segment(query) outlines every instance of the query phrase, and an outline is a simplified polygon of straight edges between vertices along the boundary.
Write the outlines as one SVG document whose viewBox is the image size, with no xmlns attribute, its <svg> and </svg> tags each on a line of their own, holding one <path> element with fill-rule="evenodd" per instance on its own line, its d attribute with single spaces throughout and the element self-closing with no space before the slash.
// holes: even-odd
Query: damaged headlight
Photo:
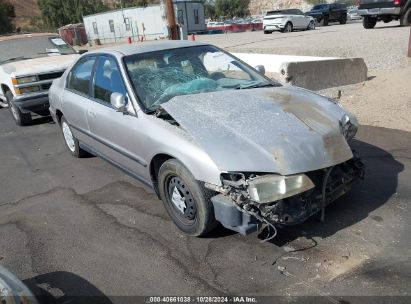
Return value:
<svg viewBox="0 0 411 304">
<path fill-rule="evenodd" d="M 347 114 L 344 114 L 339 122 L 341 132 L 346 139 L 348 141 L 352 139 L 356 134 L 358 129 L 356 125 L 356 123 L 353 123 L 350 118 Z"/>
<path fill-rule="evenodd" d="M 286 176 L 274 175 L 269 175 L 261 176 L 248 180 L 248 190 L 250 199 L 258 203 L 265 203 L 277 201 L 306 191 L 315 187 L 315 186 L 309 177 L 303 174 Z"/>
</svg>

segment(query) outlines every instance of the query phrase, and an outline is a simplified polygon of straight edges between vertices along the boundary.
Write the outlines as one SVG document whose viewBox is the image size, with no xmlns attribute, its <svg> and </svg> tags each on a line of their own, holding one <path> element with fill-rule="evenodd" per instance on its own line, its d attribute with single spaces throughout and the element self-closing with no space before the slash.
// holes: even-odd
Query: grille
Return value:
<svg viewBox="0 0 411 304">
<path fill-rule="evenodd" d="M 49 84 L 45 84 L 41 85 L 41 89 L 44 90 L 49 90 L 50 86 L 51 88 L 52 83 L 47 83 Z"/>
<path fill-rule="evenodd" d="M 38 75 L 38 78 L 40 81 L 45 80 L 52 80 L 58 78 L 62 76 L 64 72 L 56 72 L 54 73 L 50 73 L 46 74 Z"/>
</svg>

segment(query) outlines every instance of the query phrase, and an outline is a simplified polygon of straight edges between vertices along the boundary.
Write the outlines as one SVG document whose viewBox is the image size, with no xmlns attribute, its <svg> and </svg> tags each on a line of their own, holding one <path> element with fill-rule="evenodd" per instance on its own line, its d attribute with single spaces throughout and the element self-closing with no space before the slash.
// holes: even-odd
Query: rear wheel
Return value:
<svg viewBox="0 0 411 304">
<path fill-rule="evenodd" d="M 271 34 L 273 32 L 269 31 L 264 30 L 264 34 Z"/>
<path fill-rule="evenodd" d="M 400 25 L 403 26 L 410 26 L 411 24 L 411 7 L 409 7 L 407 11 L 400 17 Z"/>
<path fill-rule="evenodd" d="M 369 16 L 364 16 L 363 23 L 363 27 L 366 29 L 370 29 L 374 28 L 377 22 L 377 18 Z"/>
<path fill-rule="evenodd" d="M 67 146 L 69 150 L 72 155 L 78 158 L 80 158 L 86 155 L 87 153 L 83 150 L 81 149 L 79 145 L 79 141 L 75 138 L 69 125 L 67 121 L 64 117 L 61 117 L 61 127 L 64 139 Z"/>
<path fill-rule="evenodd" d="M 26 126 L 30 124 L 32 120 L 31 118 L 31 114 L 29 113 L 23 113 L 16 105 L 13 101 L 13 95 L 10 91 L 6 93 L 6 98 L 8 102 L 9 108 L 13 118 L 18 126 Z"/>
<path fill-rule="evenodd" d="M 282 31 L 284 33 L 292 32 L 293 30 L 293 26 L 291 22 L 287 22 L 287 23 Z"/>
<path fill-rule="evenodd" d="M 315 21 L 310 21 L 310 22 L 307 28 L 309 30 L 315 30 Z"/>
<path fill-rule="evenodd" d="M 345 15 L 341 16 L 340 20 L 340 24 L 346 24 L 347 22 L 347 17 L 348 16 Z"/>
<path fill-rule="evenodd" d="M 213 206 L 210 197 L 213 195 L 198 182 L 184 165 L 175 159 L 172 159 L 165 162 L 161 167 L 159 171 L 158 178 L 159 191 L 160 197 L 164 204 L 166 210 L 178 228 L 185 233 L 192 236 L 201 236 L 207 233 L 216 227 L 217 223 L 215 219 Z"/>
</svg>

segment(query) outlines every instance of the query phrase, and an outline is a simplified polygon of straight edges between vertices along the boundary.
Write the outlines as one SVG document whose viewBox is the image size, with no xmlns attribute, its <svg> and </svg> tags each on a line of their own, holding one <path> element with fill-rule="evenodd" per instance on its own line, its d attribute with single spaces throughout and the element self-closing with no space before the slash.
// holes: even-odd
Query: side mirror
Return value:
<svg viewBox="0 0 411 304">
<path fill-rule="evenodd" d="M 265 74 L 266 70 L 265 72 L 265 67 L 262 65 L 257 65 L 255 68 L 256 70 L 262 74 Z"/>
<path fill-rule="evenodd" d="M 127 112 L 126 109 L 126 98 L 123 94 L 115 92 L 111 94 L 110 98 L 110 102 L 113 107 L 118 111 L 116 112 L 121 112 L 125 114 Z"/>
<path fill-rule="evenodd" d="M 88 52 L 89 51 L 84 49 L 82 50 L 78 50 L 77 53 L 80 54 L 80 55 Z"/>
</svg>

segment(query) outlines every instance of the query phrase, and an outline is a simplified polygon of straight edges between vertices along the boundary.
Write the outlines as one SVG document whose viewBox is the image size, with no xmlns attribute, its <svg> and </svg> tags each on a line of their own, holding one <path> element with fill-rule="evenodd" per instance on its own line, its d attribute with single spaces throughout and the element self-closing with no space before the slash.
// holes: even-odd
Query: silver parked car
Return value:
<svg viewBox="0 0 411 304">
<path fill-rule="evenodd" d="M 262 65 L 255 69 L 215 46 L 187 41 L 169 41 L 142 44 L 138 46 L 126 45 L 94 51 L 82 56 L 50 89 L 50 111 L 55 121 L 61 128 L 67 146 L 74 156 L 81 157 L 86 151 L 101 157 L 153 188 L 163 202 L 168 213 L 178 227 L 189 235 L 200 236 L 212 230 L 218 222 L 230 229 L 245 234 L 255 231 L 260 223 L 268 225 L 275 235 L 276 227 L 300 223 L 319 211 L 324 215 L 325 206 L 347 192 L 355 181 L 363 177 L 363 165 L 350 148 L 349 141 L 356 133 L 358 124 L 356 118 L 334 101 L 300 88 L 283 86 L 264 76 Z"/>
</svg>

